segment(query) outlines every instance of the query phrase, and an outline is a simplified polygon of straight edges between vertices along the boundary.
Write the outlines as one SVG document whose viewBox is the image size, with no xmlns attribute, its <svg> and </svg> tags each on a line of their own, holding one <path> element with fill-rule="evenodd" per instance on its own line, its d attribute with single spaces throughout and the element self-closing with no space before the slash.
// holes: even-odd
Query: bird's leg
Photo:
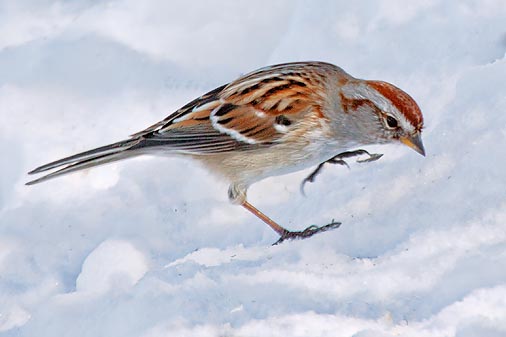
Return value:
<svg viewBox="0 0 506 337">
<path fill-rule="evenodd" d="M 303 196 L 305 196 L 304 187 L 307 182 L 313 183 L 317 175 L 321 172 L 325 164 L 328 163 L 344 165 L 348 167 L 349 167 L 347 163 L 344 160 L 340 159 L 336 159 L 336 157 L 333 157 L 327 161 L 320 163 L 315 170 L 302 181 L 300 187 L 300 191 Z"/>
<path fill-rule="evenodd" d="M 289 232 L 288 230 L 278 224 L 247 201 L 242 202 L 242 206 L 253 214 L 264 222 L 269 226 L 277 233 L 281 236 L 285 235 L 285 233 Z"/>
<path fill-rule="evenodd" d="M 365 154 L 369 156 L 369 157 L 365 159 L 360 159 L 356 161 L 360 163 L 369 162 L 375 161 L 381 158 L 384 154 L 370 154 L 368 151 L 361 149 L 357 150 L 343 152 L 337 155 L 326 161 L 319 164 L 315 170 L 302 181 L 300 188 L 301 194 L 305 195 L 304 191 L 304 187 L 307 182 L 313 183 L 315 179 L 318 174 L 320 174 L 323 167 L 326 163 L 343 165 L 349 167 L 349 166 L 344 159 L 362 155 Z"/>
<path fill-rule="evenodd" d="M 290 231 L 281 226 L 248 202 L 246 199 L 246 194 L 247 186 L 239 184 L 232 184 L 229 188 L 228 193 L 230 201 L 234 204 L 238 204 L 242 206 L 265 223 L 271 228 L 280 236 L 279 240 L 274 243 L 276 245 L 286 240 L 297 239 L 304 239 L 310 237 L 315 234 L 337 228 L 342 224 L 333 220 L 332 222 L 324 226 L 319 227 L 314 225 L 310 226 L 304 230 L 300 231 Z"/>
<path fill-rule="evenodd" d="M 260 219 L 272 228 L 280 236 L 279 240 L 274 243 L 274 246 L 286 240 L 299 239 L 303 239 L 308 238 L 318 233 L 338 228 L 342 224 L 339 222 L 335 222 L 333 219 L 331 223 L 324 226 L 319 227 L 314 225 L 310 226 L 304 230 L 300 231 L 290 231 L 281 226 L 271 219 L 248 202 L 244 201 L 242 204 L 242 206 Z"/>
<path fill-rule="evenodd" d="M 281 236 L 288 231 L 278 224 L 256 208 L 252 205 L 246 200 L 247 196 L 247 186 L 242 184 L 231 184 L 228 191 L 228 195 L 229 199 L 232 204 L 241 205 L 272 228 L 277 233 Z"/>
</svg>

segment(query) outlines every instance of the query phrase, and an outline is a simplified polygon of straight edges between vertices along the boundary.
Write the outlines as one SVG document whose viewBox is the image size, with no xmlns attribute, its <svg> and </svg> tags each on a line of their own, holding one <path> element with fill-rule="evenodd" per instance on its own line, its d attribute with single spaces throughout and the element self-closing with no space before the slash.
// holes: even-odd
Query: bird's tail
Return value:
<svg viewBox="0 0 506 337">
<path fill-rule="evenodd" d="M 141 138 L 133 138 L 131 139 L 125 140 L 84 152 L 55 161 L 41 166 L 29 172 L 28 174 L 36 174 L 48 171 L 53 169 L 60 168 L 59 170 L 28 182 L 26 185 L 33 185 L 59 176 L 80 170 L 108 163 L 141 154 L 142 153 L 131 148 L 140 142 Z"/>
</svg>

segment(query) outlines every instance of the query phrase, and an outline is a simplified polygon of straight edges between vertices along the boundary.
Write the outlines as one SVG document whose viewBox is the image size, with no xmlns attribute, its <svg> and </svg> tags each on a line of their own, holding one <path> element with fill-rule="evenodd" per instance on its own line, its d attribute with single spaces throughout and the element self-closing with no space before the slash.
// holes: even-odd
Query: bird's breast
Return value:
<svg viewBox="0 0 506 337">
<path fill-rule="evenodd" d="M 209 156 L 200 156 L 195 158 L 203 162 L 212 171 L 224 177 L 230 182 L 238 183 L 239 182 L 245 185 L 250 185 L 255 182 L 272 176 L 276 176 L 291 173 L 317 165 L 331 158 L 337 154 L 347 150 L 343 145 L 335 141 L 324 138 L 318 139 L 317 137 L 310 140 L 304 139 L 293 142 L 285 142 L 253 150 L 228 152 Z"/>
</svg>

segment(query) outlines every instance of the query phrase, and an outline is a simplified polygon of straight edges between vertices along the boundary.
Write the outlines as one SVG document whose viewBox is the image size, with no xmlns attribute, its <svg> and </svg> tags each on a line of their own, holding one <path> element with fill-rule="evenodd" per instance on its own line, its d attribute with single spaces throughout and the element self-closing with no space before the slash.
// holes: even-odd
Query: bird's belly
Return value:
<svg viewBox="0 0 506 337">
<path fill-rule="evenodd" d="M 344 151 L 349 148 L 333 142 L 316 142 L 312 141 L 301 146 L 296 146 L 284 144 L 275 145 L 268 148 L 246 151 L 242 151 L 197 158 L 203 161 L 206 166 L 211 166 L 211 170 L 223 176 L 232 182 L 248 185 L 271 176 L 276 176 L 291 173 L 317 165 L 331 158 L 337 154 Z"/>
<path fill-rule="evenodd" d="M 281 155 L 278 158 L 282 159 L 278 161 L 266 171 L 266 176 L 261 178 L 262 179 L 266 177 L 286 174 L 295 172 L 315 166 L 333 157 L 341 152 L 346 151 L 346 149 L 336 144 L 326 143 L 310 143 L 303 151 L 290 153 L 289 150 L 285 158 Z"/>
</svg>

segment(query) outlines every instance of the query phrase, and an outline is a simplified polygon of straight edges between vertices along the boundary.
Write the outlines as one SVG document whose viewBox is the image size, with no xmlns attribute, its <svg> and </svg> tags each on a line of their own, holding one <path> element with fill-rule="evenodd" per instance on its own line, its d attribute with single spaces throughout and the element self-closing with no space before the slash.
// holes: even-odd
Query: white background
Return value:
<svg viewBox="0 0 506 337">
<path fill-rule="evenodd" d="M 30 1 L 0 0 L 0 293 L 0 335 L 11 336 L 375 336 L 506 336 L 506 4 L 504 0 L 350 1 L 131 1 Z M 356 77 L 390 81 L 410 93 L 422 107 L 427 125 L 423 134 L 427 158 L 399 145 L 367 148 L 386 155 L 377 162 L 368 164 L 351 163 L 351 169 L 327 166 L 314 184 L 306 186 L 306 199 L 299 192 L 299 183 L 310 171 L 267 179 L 250 188 L 250 201 L 289 229 L 300 229 L 334 219 L 344 222 L 340 229 L 305 240 L 270 247 L 277 238 L 273 231 L 239 207 L 227 204 L 226 185 L 194 163 L 183 159 L 143 158 L 117 163 L 28 188 L 26 172 L 49 161 L 121 139 L 161 119 L 191 99 L 256 68 L 274 63 L 317 59 L 339 65 Z"/>
</svg>

